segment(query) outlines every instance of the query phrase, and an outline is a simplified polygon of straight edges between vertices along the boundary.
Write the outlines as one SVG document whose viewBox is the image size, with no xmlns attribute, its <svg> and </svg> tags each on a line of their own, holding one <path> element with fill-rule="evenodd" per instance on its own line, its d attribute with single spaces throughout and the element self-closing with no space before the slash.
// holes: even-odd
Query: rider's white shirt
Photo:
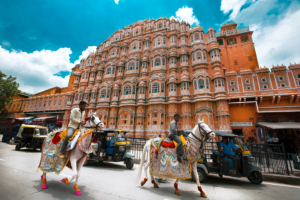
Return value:
<svg viewBox="0 0 300 200">
<path fill-rule="evenodd" d="M 81 112 L 80 108 L 76 108 L 72 109 L 70 117 L 70 121 L 68 127 L 70 127 L 76 129 L 79 127 L 81 121 L 84 121 L 85 111 L 83 111 Z"/>
</svg>

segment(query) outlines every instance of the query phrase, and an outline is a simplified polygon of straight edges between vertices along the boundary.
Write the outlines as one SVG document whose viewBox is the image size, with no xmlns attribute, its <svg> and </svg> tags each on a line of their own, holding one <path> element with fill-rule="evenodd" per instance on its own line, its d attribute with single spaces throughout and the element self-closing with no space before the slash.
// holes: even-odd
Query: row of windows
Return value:
<svg viewBox="0 0 300 200">
<path fill-rule="evenodd" d="M 227 45 L 230 45 L 237 44 L 237 39 L 235 38 L 231 38 L 226 40 L 227 41 Z M 241 36 L 240 39 L 242 43 L 247 42 L 249 41 L 249 37 L 247 36 Z M 219 44 L 219 45 L 223 45 L 224 43 L 223 44 L 223 39 L 219 39 L 217 40 Z"/>
<path fill-rule="evenodd" d="M 46 107 L 47 105 L 47 101 L 40 101 L 39 103 L 37 102 L 34 103 L 33 101 L 31 104 L 31 109 L 33 106 L 34 104 L 34 107 L 43 107 L 41 106 Z M 58 102 L 59 107 L 61 104 L 62 106 L 62 100 L 61 98 Z M 52 100 L 49 100 L 48 102 L 48 106 L 51 106 Z M 53 106 L 56 106 L 57 100 L 54 100 L 53 102 Z M 68 101 L 67 97 L 64 102 L 64 105 L 68 104 L 67 103 L 67 99 Z M 27 108 L 29 108 L 30 103 L 27 103 Z"/>
</svg>

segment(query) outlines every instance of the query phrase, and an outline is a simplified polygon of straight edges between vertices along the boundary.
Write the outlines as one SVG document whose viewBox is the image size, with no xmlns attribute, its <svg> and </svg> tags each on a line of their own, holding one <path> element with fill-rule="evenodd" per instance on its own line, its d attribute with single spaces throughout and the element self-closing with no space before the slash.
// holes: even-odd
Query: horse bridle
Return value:
<svg viewBox="0 0 300 200">
<path fill-rule="evenodd" d="M 88 123 L 88 121 L 92 121 L 92 123 L 95 118 L 92 114 L 87 121 Z M 84 127 L 87 128 L 97 128 L 98 126 L 101 122 L 101 119 L 100 122 L 96 124 L 96 127 Z"/>
<path fill-rule="evenodd" d="M 204 122 L 202 122 L 198 123 L 199 134 L 200 133 L 204 138 L 205 136 L 205 140 L 204 141 L 205 141 L 209 138 L 207 136 L 214 131 L 212 131 L 212 130 L 208 132 L 206 132 L 200 125 Z M 191 133 L 196 140 L 200 142 L 203 142 L 203 140 L 202 140 L 199 138 L 192 132 L 193 133 Z M 191 137 L 190 139 L 192 139 Z"/>
</svg>

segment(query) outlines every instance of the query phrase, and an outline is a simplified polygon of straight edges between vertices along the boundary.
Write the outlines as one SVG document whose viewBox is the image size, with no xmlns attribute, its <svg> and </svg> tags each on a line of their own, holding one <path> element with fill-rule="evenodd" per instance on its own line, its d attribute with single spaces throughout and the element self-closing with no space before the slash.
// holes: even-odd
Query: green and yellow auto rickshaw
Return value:
<svg viewBox="0 0 300 200">
<path fill-rule="evenodd" d="M 96 161 L 101 162 L 105 161 L 114 162 L 124 161 L 124 163 L 128 169 L 132 169 L 134 165 L 133 160 L 134 156 L 135 155 L 130 152 L 131 148 L 130 141 L 128 141 L 123 137 L 126 135 L 126 131 L 113 129 L 109 128 L 105 128 L 100 131 L 96 131 L 95 137 L 91 145 L 92 145 L 94 152 L 90 154 L 89 155 L 84 165 L 88 165 L 90 161 Z"/>
<path fill-rule="evenodd" d="M 223 175 L 234 177 L 247 177 L 250 182 L 254 184 L 261 184 L 263 181 L 263 177 L 261 171 L 263 169 L 254 164 L 255 158 L 252 156 L 250 151 L 244 143 L 237 136 L 233 134 L 220 132 L 218 131 L 213 131 L 216 135 L 216 141 L 208 142 L 206 144 L 202 151 L 203 151 L 205 157 L 202 162 L 198 162 L 197 166 L 199 178 L 200 182 L 204 182 L 209 173 L 218 174 L 222 179 Z M 234 167 L 232 160 L 226 157 L 224 157 L 222 152 L 220 149 L 220 144 L 221 138 L 219 137 L 227 137 L 235 144 L 238 149 L 235 153 L 241 158 L 240 167 Z M 238 170 L 240 170 L 241 174 L 242 175 L 238 175 Z M 195 180 L 194 175 L 192 180 Z"/>
<path fill-rule="evenodd" d="M 44 140 L 48 135 L 48 127 L 41 126 L 35 125 L 28 125 L 22 124 L 18 132 L 15 140 L 13 142 L 18 144 L 15 146 L 15 150 L 19 150 L 24 147 L 29 148 L 33 148 L 34 150 L 38 147 L 41 151 L 42 144 Z"/>
</svg>

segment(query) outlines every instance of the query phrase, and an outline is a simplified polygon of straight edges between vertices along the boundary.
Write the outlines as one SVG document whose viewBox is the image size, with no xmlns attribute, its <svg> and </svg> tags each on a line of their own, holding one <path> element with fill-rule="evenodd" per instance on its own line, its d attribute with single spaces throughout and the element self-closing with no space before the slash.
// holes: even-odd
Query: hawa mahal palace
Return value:
<svg viewBox="0 0 300 200">
<path fill-rule="evenodd" d="M 246 138 L 255 136 L 255 124 L 260 121 L 299 121 L 300 103 L 300 64 L 292 64 L 288 67 L 281 65 L 270 68 L 259 68 L 251 32 L 248 27 L 237 28 L 237 24 L 233 23 L 223 25 L 218 33 L 212 27 L 205 32 L 201 26 L 190 27 L 189 23 L 163 18 L 139 21 L 122 29 L 117 31 L 98 46 L 96 52 L 92 53 L 72 69 L 68 87 L 64 88 L 55 87 L 27 98 L 15 99 L 14 103 L 8 110 L 8 114 L 13 113 L 14 118 L 32 116 L 45 119 L 54 115 L 61 115 L 61 121 L 63 128 L 68 126 L 71 108 L 78 107 L 80 100 L 88 102 L 87 111 L 93 110 L 109 128 L 122 129 L 128 131 L 128 136 L 142 138 L 148 138 L 154 135 L 168 133 L 169 125 L 175 113 L 179 113 L 181 117 L 178 129 L 192 129 L 199 119 L 203 120 L 211 129 L 238 134 Z"/>
</svg>

